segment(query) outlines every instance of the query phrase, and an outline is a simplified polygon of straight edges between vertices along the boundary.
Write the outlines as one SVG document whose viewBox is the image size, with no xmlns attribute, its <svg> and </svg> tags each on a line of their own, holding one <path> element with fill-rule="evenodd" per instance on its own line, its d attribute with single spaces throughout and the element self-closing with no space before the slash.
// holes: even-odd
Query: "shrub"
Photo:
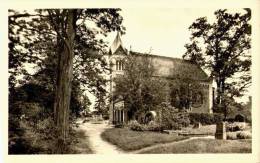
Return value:
<svg viewBox="0 0 260 163">
<path fill-rule="evenodd" d="M 236 136 L 237 136 L 238 139 L 251 139 L 252 138 L 252 134 L 251 133 L 247 131 L 242 131 L 244 132 L 238 132 Z"/>
<path fill-rule="evenodd" d="M 131 130 L 136 131 L 151 131 L 160 132 L 162 131 L 162 127 L 158 124 L 156 122 L 152 121 L 148 124 L 147 125 L 145 124 L 141 124 L 136 121 L 130 121 L 128 124 L 128 126 Z"/>
<path fill-rule="evenodd" d="M 157 123 L 153 121 L 152 121 L 147 125 L 146 126 L 146 130 L 150 131 L 154 131 L 158 132 L 162 131 L 162 127 Z"/>
<path fill-rule="evenodd" d="M 45 131 L 48 129 L 52 128 L 54 125 L 55 127 L 54 122 L 51 117 L 41 120 L 39 120 L 36 126 L 37 130 L 44 132 Z"/>
<path fill-rule="evenodd" d="M 196 124 L 200 122 L 200 114 L 198 113 L 189 113 L 189 117 L 191 125 L 192 124 Z"/>
<path fill-rule="evenodd" d="M 128 124 L 128 126 L 131 130 L 138 131 L 143 131 L 146 129 L 142 126 L 144 125 L 139 124 L 135 119 L 134 121 L 130 121 Z"/>
<path fill-rule="evenodd" d="M 237 138 L 237 133 L 233 132 L 227 132 L 227 139 L 230 140 L 236 140 Z"/>
<path fill-rule="evenodd" d="M 177 130 L 183 128 L 181 127 L 185 127 L 189 126 L 190 122 L 188 113 L 186 112 L 181 112 L 174 110 L 170 110 L 166 108 L 163 108 L 162 111 L 162 129 L 173 129 Z"/>
<path fill-rule="evenodd" d="M 224 119 L 224 115 L 219 113 L 213 113 L 214 123 L 215 124 L 222 122 Z"/>
<path fill-rule="evenodd" d="M 189 113 L 189 117 L 191 124 L 195 124 L 200 122 L 203 125 L 209 125 L 218 123 L 222 121 L 223 121 L 224 118 L 222 114 L 216 113 L 210 114 L 212 113 Z"/>
<path fill-rule="evenodd" d="M 233 132 L 237 131 L 241 131 L 245 130 L 245 124 L 243 123 L 235 122 L 233 123 L 228 123 L 226 126 L 226 130 L 229 131 Z"/>
<path fill-rule="evenodd" d="M 245 116 L 241 114 L 237 114 L 234 119 L 236 122 L 244 122 L 245 120 Z"/>
</svg>

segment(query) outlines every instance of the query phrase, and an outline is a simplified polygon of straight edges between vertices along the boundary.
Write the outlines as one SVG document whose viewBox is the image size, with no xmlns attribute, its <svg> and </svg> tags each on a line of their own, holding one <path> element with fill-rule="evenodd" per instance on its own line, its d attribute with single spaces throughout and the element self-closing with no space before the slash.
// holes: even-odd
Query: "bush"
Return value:
<svg viewBox="0 0 260 163">
<path fill-rule="evenodd" d="M 189 117 L 191 125 L 192 124 L 196 124 L 200 122 L 200 113 L 189 113 Z"/>
<path fill-rule="evenodd" d="M 233 132 L 237 131 L 241 131 L 245 130 L 245 123 L 233 122 L 235 123 L 228 123 L 226 126 L 226 130 L 229 131 Z"/>
<path fill-rule="evenodd" d="M 252 139 L 252 135 L 251 132 L 245 131 L 241 131 L 243 132 L 227 132 L 227 139 L 231 140 L 242 139 Z"/>
<path fill-rule="evenodd" d="M 224 115 L 219 113 L 213 113 L 214 124 L 216 124 L 222 122 L 224 119 Z"/>
<path fill-rule="evenodd" d="M 237 114 L 234 119 L 236 122 L 245 122 L 245 116 L 241 114 Z"/>
<path fill-rule="evenodd" d="M 130 121 L 128 124 L 128 126 L 131 130 L 136 131 L 153 131 L 158 132 L 162 131 L 162 127 L 158 124 L 156 122 L 152 121 L 148 124 L 147 125 L 138 123 L 137 121 Z"/>
<path fill-rule="evenodd" d="M 236 140 L 237 138 L 237 133 L 233 132 L 227 132 L 227 139 L 230 140 Z"/>
<path fill-rule="evenodd" d="M 157 123 L 153 121 L 152 121 L 147 125 L 146 126 L 146 130 L 151 131 L 159 132 L 162 131 L 162 127 Z"/>
<path fill-rule="evenodd" d="M 167 129 L 167 130 L 171 129 L 178 130 L 182 128 L 182 127 L 186 127 L 189 126 L 190 122 L 188 113 L 186 112 L 181 112 L 174 110 L 170 110 L 166 108 L 163 108 L 162 111 L 162 129 Z"/>
<path fill-rule="evenodd" d="M 224 118 L 222 114 L 216 113 L 210 114 L 212 113 L 189 113 L 189 117 L 190 121 L 191 124 L 195 124 L 200 122 L 203 125 L 209 125 L 218 123 L 222 121 L 223 121 Z"/>
<path fill-rule="evenodd" d="M 146 129 L 142 126 L 144 125 L 139 124 L 135 119 L 134 121 L 130 121 L 128 124 L 128 126 L 131 130 L 136 131 L 143 131 Z"/>
<path fill-rule="evenodd" d="M 236 136 L 237 136 L 238 139 L 252 139 L 252 134 L 251 133 L 247 131 L 242 131 L 244 132 L 238 132 Z"/>
</svg>

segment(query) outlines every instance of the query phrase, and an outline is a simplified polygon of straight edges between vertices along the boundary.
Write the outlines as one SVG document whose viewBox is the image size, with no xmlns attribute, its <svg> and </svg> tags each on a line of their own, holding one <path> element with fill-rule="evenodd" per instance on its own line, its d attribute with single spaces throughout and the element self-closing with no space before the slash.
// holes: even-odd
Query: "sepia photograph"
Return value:
<svg viewBox="0 0 260 163">
<path fill-rule="evenodd" d="M 252 153 L 252 93 L 251 86 L 252 80 L 251 67 L 252 63 L 251 50 L 252 22 L 251 18 L 252 12 L 250 8 L 176 8 L 137 8 L 81 8 L 69 9 L 65 8 L 49 9 L 44 8 L 26 9 L 8 9 L 8 147 L 8 155 L 49 154 L 160 154 L 245 153 Z"/>
</svg>

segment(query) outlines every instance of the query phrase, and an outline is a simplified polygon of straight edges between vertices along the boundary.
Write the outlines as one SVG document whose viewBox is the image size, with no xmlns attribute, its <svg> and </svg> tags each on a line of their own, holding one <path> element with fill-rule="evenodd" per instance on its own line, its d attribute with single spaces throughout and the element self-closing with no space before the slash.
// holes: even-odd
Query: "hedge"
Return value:
<svg viewBox="0 0 260 163">
<path fill-rule="evenodd" d="M 136 121 L 130 121 L 127 126 L 132 130 L 135 131 L 150 131 L 161 132 L 163 130 L 162 125 L 161 127 L 158 123 L 151 121 L 150 123 L 146 124 L 141 124 Z"/>
<path fill-rule="evenodd" d="M 191 124 L 195 124 L 200 122 L 203 125 L 209 125 L 218 123 L 222 121 L 223 121 L 224 117 L 223 114 L 217 113 L 189 113 L 189 119 Z"/>
<path fill-rule="evenodd" d="M 181 127 L 185 127 L 189 126 L 190 122 L 189 115 L 187 112 L 180 112 L 176 110 L 169 110 L 165 108 L 162 111 L 162 122 L 161 124 L 163 129 L 170 130 L 172 129 L 177 130 L 183 128 Z"/>
</svg>

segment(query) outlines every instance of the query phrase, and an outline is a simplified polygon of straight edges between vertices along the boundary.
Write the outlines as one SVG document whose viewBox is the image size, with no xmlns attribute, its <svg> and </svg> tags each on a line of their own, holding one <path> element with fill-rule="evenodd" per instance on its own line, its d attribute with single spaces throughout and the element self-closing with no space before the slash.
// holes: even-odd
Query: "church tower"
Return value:
<svg viewBox="0 0 260 163">
<path fill-rule="evenodd" d="M 117 34 L 109 50 L 109 54 L 112 55 L 116 53 L 117 51 L 121 51 L 126 52 L 126 50 L 123 46 L 122 39 L 121 41 L 121 36 L 120 32 L 117 32 Z"/>
<path fill-rule="evenodd" d="M 117 32 L 117 34 L 109 50 L 109 56 L 108 54 L 110 69 L 110 82 L 109 87 L 110 97 L 109 116 L 109 122 L 115 124 L 121 124 L 125 122 L 126 121 L 125 117 L 126 117 L 124 110 L 124 106 L 123 101 L 118 100 L 113 98 L 114 96 L 113 92 L 114 94 L 115 87 L 114 78 L 118 76 L 123 74 L 124 67 L 124 63 L 125 55 L 127 55 L 127 51 L 123 46 L 122 39 L 121 41 L 121 36 L 120 32 Z"/>
</svg>

